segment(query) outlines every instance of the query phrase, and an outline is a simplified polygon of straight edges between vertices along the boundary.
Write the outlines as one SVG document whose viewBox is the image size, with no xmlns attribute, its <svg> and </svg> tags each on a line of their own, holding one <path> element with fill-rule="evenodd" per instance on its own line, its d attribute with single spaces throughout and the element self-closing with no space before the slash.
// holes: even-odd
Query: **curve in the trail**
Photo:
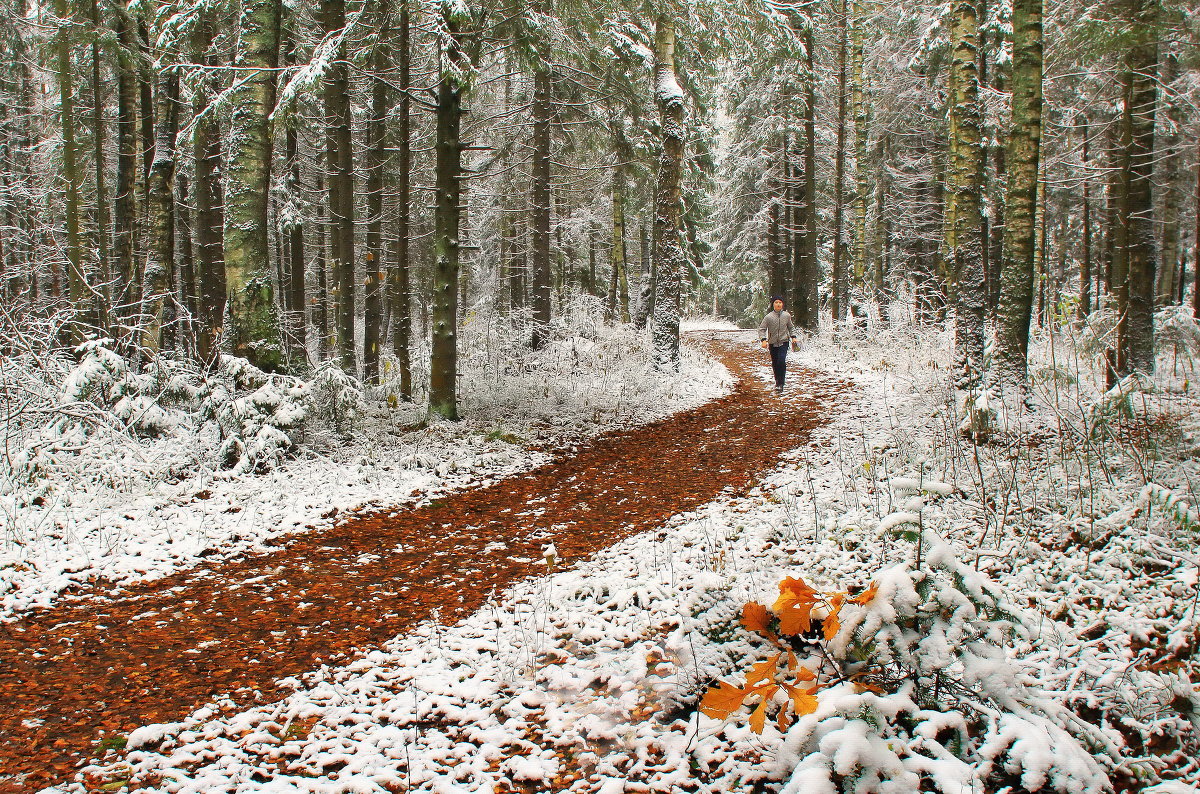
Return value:
<svg viewBox="0 0 1200 794">
<path fill-rule="evenodd" d="M 715 499 L 723 490 L 742 491 L 828 419 L 846 383 L 816 371 L 792 370 L 792 389 L 781 398 L 772 396 L 761 377 L 765 356 L 746 336 L 715 332 L 702 335 L 709 348 L 739 379 L 731 394 L 647 426 L 608 434 L 581 445 L 576 452 L 522 475 L 410 509 L 353 518 L 330 530 L 284 538 L 272 552 L 197 568 L 130 588 L 115 599 L 81 598 L 0 626 L 0 791 L 31 791 L 72 776 L 79 764 L 98 754 L 102 737 L 119 736 L 142 724 L 177 720 L 220 694 L 242 704 L 280 696 L 277 680 L 381 644 L 425 620 L 453 621 L 478 609 L 492 593 L 523 577 L 545 570 L 540 550 L 552 540 L 564 565 Z"/>
</svg>

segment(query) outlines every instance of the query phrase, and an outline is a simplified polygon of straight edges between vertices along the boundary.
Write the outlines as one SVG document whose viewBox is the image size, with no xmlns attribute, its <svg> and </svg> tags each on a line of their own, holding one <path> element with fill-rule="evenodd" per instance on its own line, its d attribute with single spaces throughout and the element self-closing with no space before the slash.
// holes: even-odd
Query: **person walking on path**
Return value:
<svg viewBox="0 0 1200 794">
<path fill-rule="evenodd" d="M 773 296 L 772 301 L 772 309 L 763 319 L 758 329 L 762 348 L 769 349 L 776 386 L 775 392 L 780 395 L 784 388 L 786 369 L 786 358 L 790 342 L 794 348 L 797 338 L 791 314 L 784 310 L 784 302 L 781 296 Z"/>
</svg>

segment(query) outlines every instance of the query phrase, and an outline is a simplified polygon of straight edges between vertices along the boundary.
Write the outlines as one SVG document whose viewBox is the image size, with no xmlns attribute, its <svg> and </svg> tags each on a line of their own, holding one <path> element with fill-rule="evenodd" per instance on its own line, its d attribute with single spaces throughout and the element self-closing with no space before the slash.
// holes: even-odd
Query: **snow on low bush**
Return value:
<svg viewBox="0 0 1200 794">
<path fill-rule="evenodd" d="M 681 374 L 669 377 L 651 371 L 648 336 L 606 326 L 589 313 L 595 306 L 577 304 L 544 351 L 528 351 L 519 327 L 502 318 L 471 316 L 462 329 L 460 400 L 465 418 L 460 424 L 430 421 L 423 406 L 395 399 L 395 383 L 373 388 L 328 363 L 302 376 L 265 373 L 239 357 L 223 356 L 211 371 L 168 355 L 139 363 L 117 354 L 111 341 L 90 341 L 71 353 L 46 345 L 23 356 L 0 356 L 0 403 L 4 441 L 0 463 L 0 615 L 49 604 L 62 591 L 99 578 L 120 583 L 158 577 L 194 563 L 256 550 L 272 535 L 328 525 L 350 511 L 386 509 L 527 469 L 547 459 L 546 452 L 601 432 L 659 418 L 723 393 L 731 383 L 725 369 L 697 353 L 687 353 Z M 418 363 L 414 381 L 427 379 Z"/>
</svg>

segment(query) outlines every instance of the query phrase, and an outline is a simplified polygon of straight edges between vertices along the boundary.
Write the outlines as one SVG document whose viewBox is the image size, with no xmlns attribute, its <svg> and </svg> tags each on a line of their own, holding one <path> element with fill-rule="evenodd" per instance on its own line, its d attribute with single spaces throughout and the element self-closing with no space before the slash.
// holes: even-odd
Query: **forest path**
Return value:
<svg viewBox="0 0 1200 794">
<path fill-rule="evenodd" d="M 176 721 L 220 695 L 241 705 L 277 698 L 289 691 L 274 682 L 378 646 L 427 619 L 451 623 L 478 609 L 493 593 L 526 576 L 545 572 L 542 547 L 553 540 L 561 567 L 717 498 L 723 491 L 742 492 L 831 418 L 839 395 L 851 386 L 817 370 L 791 369 L 789 391 L 774 397 L 762 374 L 770 365 L 748 332 L 692 333 L 739 379 L 731 394 L 649 425 L 605 434 L 530 472 L 416 507 L 352 518 L 330 530 L 280 537 L 278 549 L 246 558 L 209 564 L 128 588 L 111 599 L 93 592 L 0 627 L 0 791 L 32 791 L 73 776 L 78 765 L 105 752 L 101 739 L 121 737 L 140 724 Z"/>
</svg>

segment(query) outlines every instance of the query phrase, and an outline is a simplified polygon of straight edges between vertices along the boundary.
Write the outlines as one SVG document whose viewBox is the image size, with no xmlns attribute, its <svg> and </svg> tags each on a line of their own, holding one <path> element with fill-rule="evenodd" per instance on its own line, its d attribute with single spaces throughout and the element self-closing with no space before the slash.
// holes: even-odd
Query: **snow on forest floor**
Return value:
<svg viewBox="0 0 1200 794">
<path fill-rule="evenodd" d="M 204 558 L 210 561 L 256 552 L 277 535 L 328 527 L 349 513 L 379 510 L 431 500 L 455 490 L 481 485 L 546 462 L 552 452 L 599 433 L 649 422 L 702 403 L 729 390 L 732 380 L 726 368 L 699 354 L 687 350 L 679 376 L 666 378 L 652 371 L 648 336 L 596 322 L 586 316 L 574 322 L 575 336 L 562 336 L 537 353 L 527 353 L 510 329 L 469 327 L 464 342 L 459 408 L 465 421 L 425 423 L 424 408 L 404 402 L 388 407 L 382 392 L 361 397 L 350 383 L 358 414 L 340 430 L 327 417 L 311 416 L 299 430 L 303 437 L 299 454 L 265 471 L 228 470 L 216 464 L 222 439 L 215 422 L 201 423 L 192 414 L 167 408 L 170 430 L 153 438 L 137 438 L 127 432 L 64 443 L 59 425 L 26 431 L 29 454 L 5 456 L 11 465 L 0 467 L 0 620 L 46 605 L 88 583 L 120 585 L 160 578 Z M 60 383 L 72 383 L 91 361 L 59 364 Z M 19 430 L 7 429 L 7 446 L 20 448 Z M 46 389 L 66 393 L 66 386 L 50 382 Z M 53 396 L 61 406 L 73 405 L 60 393 Z"/>
<path fill-rule="evenodd" d="M 860 391 L 810 448 L 796 450 L 749 495 L 721 500 L 611 548 L 578 567 L 520 583 L 454 627 L 430 624 L 341 668 L 322 668 L 294 681 L 293 696 L 241 713 L 215 702 L 180 723 L 141 727 L 129 736 L 126 751 L 87 771 L 87 780 L 176 792 L 242 791 L 603 792 L 729 791 L 842 792 L 1194 791 L 1200 776 L 1197 735 L 1197 502 L 1189 486 L 1199 472 L 1200 406 L 1185 377 L 1161 377 L 1157 388 L 1100 394 L 1081 338 L 1038 348 L 1036 411 L 1008 417 L 986 445 L 963 439 L 948 381 L 950 334 L 873 326 L 869 333 L 824 334 L 808 343 L 799 360 L 854 380 Z M 819 590 L 863 592 L 856 603 L 839 601 L 841 625 L 789 646 L 818 679 L 815 705 L 782 731 L 770 719 L 757 735 L 743 712 L 721 722 L 696 711 L 696 702 L 717 677 L 738 682 L 753 662 L 771 661 L 773 646 L 738 622 L 746 601 L 773 604 L 784 576 L 801 577 Z"/>
</svg>

